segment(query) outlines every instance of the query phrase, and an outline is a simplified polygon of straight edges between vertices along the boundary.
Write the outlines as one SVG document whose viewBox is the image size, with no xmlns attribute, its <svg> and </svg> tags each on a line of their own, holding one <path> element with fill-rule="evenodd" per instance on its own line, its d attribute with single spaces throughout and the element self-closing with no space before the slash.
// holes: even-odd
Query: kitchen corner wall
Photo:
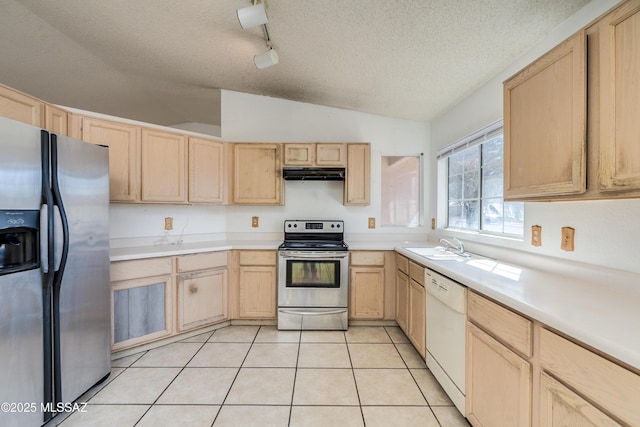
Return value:
<svg viewBox="0 0 640 427">
<path fill-rule="evenodd" d="M 640 273 L 640 265 L 637 260 L 640 249 L 640 227 L 637 222 L 640 209 L 640 199 L 618 200 L 551 202 L 525 202 L 525 226 L 524 241 L 494 238 L 440 230 L 430 234 L 430 240 L 444 235 L 452 235 L 473 243 L 487 244 L 565 259 Z M 436 153 L 439 149 L 503 117 L 503 97 L 502 82 L 540 56 L 617 4 L 616 0 L 593 0 L 495 77 L 459 103 L 452 110 L 431 122 L 431 144 L 429 200 L 429 215 L 434 218 L 437 214 Z M 567 252 L 560 249 L 561 229 L 564 225 L 575 228 L 575 251 Z M 532 225 L 542 225 L 542 247 L 530 246 L 530 231 Z"/>
<path fill-rule="evenodd" d="M 414 155 L 425 153 L 424 189 L 428 186 L 429 125 L 424 123 L 281 99 L 223 90 L 221 94 L 222 111 L 221 116 L 222 140 L 233 142 L 371 142 L 371 206 L 343 206 L 343 182 L 285 182 L 285 206 L 226 206 L 227 233 L 244 233 L 281 232 L 284 219 L 344 219 L 346 233 L 383 234 L 411 234 L 422 240 L 426 238 L 426 227 L 411 228 L 367 228 L 367 217 L 375 217 L 380 224 L 381 164 L 381 155 Z M 251 216 L 260 216 L 260 228 L 251 228 Z"/>
</svg>

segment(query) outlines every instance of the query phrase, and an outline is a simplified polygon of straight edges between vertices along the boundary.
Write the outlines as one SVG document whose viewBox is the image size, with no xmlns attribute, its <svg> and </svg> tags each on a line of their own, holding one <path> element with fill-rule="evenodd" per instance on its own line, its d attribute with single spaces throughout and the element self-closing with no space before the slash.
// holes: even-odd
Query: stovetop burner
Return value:
<svg viewBox="0 0 640 427">
<path fill-rule="evenodd" d="M 284 241 L 279 247 L 279 249 L 311 250 L 323 249 L 328 250 L 348 250 L 348 245 L 343 241 L 338 242 L 332 241 Z"/>
<path fill-rule="evenodd" d="M 279 249 L 299 250 L 319 250 L 344 251 L 348 250 L 348 246 L 344 241 L 344 222 L 340 220 L 333 220 L 329 221 L 323 220 L 312 221 L 308 220 L 286 220 L 284 223 L 284 242 L 280 245 Z"/>
</svg>

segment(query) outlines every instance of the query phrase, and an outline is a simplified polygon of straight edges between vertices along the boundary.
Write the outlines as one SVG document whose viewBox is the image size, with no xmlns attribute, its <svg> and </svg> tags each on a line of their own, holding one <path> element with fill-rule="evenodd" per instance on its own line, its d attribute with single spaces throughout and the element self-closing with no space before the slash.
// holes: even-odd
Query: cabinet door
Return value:
<svg viewBox="0 0 640 427">
<path fill-rule="evenodd" d="M 408 312 L 409 290 L 409 280 L 407 275 L 398 269 L 396 276 L 396 312 L 397 314 L 396 321 L 403 331 L 408 334 Z"/>
<path fill-rule="evenodd" d="M 316 144 L 284 144 L 284 166 L 314 166 L 316 154 L 315 148 Z"/>
<path fill-rule="evenodd" d="M 81 137 L 84 141 L 109 147 L 110 198 L 112 201 L 131 202 L 139 200 L 139 175 L 140 165 L 139 161 L 140 139 L 140 130 L 133 126 L 86 117 L 82 118 Z"/>
<path fill-rule="evenodd" d="M 598 22 L 599 31 L 600 115 L 600 190 L 604 192 L 624 190 L 640 190 L 640 120 L 638 120 L 638 107 L 640 100 L 640 2 L 630 0 Z"/>
<path fill-rule="evenodd" d="M 189 202 L 198 203 L 222 203 L 223 199 L 224 169 L 224 145 L 222 142 L 190 137 L 189 142 Z"/>
<path fill-rule="evenodd" d="M 152 341 L 173 334 L 172 299 L 171 287 L 173 282 L 170 275 L 129 280 L 112 284 L 112 350 L 119 350 Z"/>
<path fill-rule="evenodd" d="M 281 159 L 280 144 L 265 144 L 261 143 L 247 144 L 238 143 L 234 144 L 233 203 L 238 204 L 282 205 L 282 190 L 283 182 L 281 172 Z"/>
<path fill-rule="evenodd" d="M 605 414 L 568 388 L 545 373 L 541 373 L 540 380 L 540 427 L 547 427 L 574 426 L 611 427 L 622 426 L 616 422 Z"/>
<path fill-rule="evenodd" d="M 0 84 L 0 116 L 40 127 L 44 125 L 43 119 L 44 103 L 37 99 L 26 95 Z"/>
<path fill-rule="evenodd" d="M 347 153 L 347 161 L 346 176 L 344 193 L 344 205 L 370 205 L 370 144 L 348 144 Z"/>
<path fill-rule="evenodd" d="M 409 285 L 408 326 L 408 337 L 418 352 L 423 358 L 426 356 L 425 335 L 425 330 L 426 326 L 425 321 L 426 317 L 425 306 L 425 288 L 414 280 L 409 280 Z"/>
<path fill-rule="evenodd" d="M 586 36 L 584 31 L 580 31 L 504 83 L 504 199 L 525 199 L 530 197 L 574 194 L 584 193 L 586 189 Z"/>
<path fill-rule="evenodd" d="M 384 268 L 376 267 L 350 267 L 350 280 L 349 284 L 350 300 L 349 306 L 350 316 L 353 319 L 383 319 L 384 315 Z"/>
<path fill-rule="evenodd" d="M 346 166 L 346 161 L 347 155 L 346 144 L 324 143 L 318 143 L 316 146 L 316 164 L 319 166 L 331 166 L 342 167 Z"/>
<path fill-rule="evenodd" d="M 67 112 L 63 110 L 52 105 L 46 104 L 45 107 L 45 129 L 51 132 L 55 133 L 59 135 L 69 135 L 68 130 L 68 116 Z"/>
<path fill-rule="evenodd" d="M 491 337 L 471 323 L 467 321 L 466 356 L 466 415 L 473 426 L 531 426 L 531 419 L 532 366 L 528 362 Z"/>
<path fill-rule="evenodd" d="M 227 268 L 199 273 L 189 274 L 179 276 L 178 299 L 178 329 L 181 331 L 201 326 L 227 318 Z"/>
<path fill-rule="evenodd" d="M 186 202 L 186 137 L 181 135 L 148 129 L 142 129 L 142 144 L 142 201 L 149 202 Z"/>
<path fill-rule="evenodd" d="M 239 268 L 239 318 L 276 318 L 276 266 L 244 266 Z"/>
</svg>

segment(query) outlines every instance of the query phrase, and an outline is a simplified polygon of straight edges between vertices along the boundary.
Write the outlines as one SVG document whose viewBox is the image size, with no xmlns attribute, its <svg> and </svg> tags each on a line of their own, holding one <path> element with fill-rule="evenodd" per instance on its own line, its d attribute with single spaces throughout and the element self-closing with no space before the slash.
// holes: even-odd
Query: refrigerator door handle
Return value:
<svg viewBox="0 0 640 427">
<path fill-rule="evenodd" d="M 57 248 L 61 246 L 61 250 L 56 252 L 54 263 L 57 266 L 55 270 L 59 278 L 54 281 L 54 288 L 59 287 L 64 271 L 69 250 L 69 226 L 60 190 L 58 168 L 58 164 L 57 135 L 51 133 L 51 187 L 53 195 L 53 200 L 55 208 L 54 213 L 56 226 L 54 236 Z M 58 238 L 60 234 L 62 238 L 60 242 Z"/>
<path fill-rule="evenodd" d="M 69 229 L 68 222 L 60 190 L 59 179 L 58 158 L 57 135 L 51 134 L 50 138 L 51 152 L 51 188 L 54 204 L 58 213 L 62 231 L 62 248 L 58 266 L 54 273 L 52 293 L 53 359 L 54 384 L 53 393 L 54 399 L 56 403 L 62 402 L 61 366 L 60 330 L 61 328 L 60 321 L 60 296 L 63 276 L 65 271 L 69 249 Z M 53 263 L 56 264 L 57 253 L 53 258 Z M 57 247 L 61 244 L 56 243 Z"/>
</svg>

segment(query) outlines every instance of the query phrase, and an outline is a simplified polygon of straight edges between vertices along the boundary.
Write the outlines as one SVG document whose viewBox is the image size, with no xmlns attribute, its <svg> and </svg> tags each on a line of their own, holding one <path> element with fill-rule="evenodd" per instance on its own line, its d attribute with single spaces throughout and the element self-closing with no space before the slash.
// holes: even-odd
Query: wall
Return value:
<svg viewBox="0 0 640 427">
<path fill-rule="evenodd" d="M 364 237 L 385 234 L 413 234 L 418 239 L 425 239 L 425 228 L 377 228 L 371 231 L 367 227 L 367 217 L 375 217 L 380 223 L 380 172 L 382 155 L 402 155 L 424 153 L 428 160 L 429 124 L 404 120 L 299 102 L 223 90 L 221 95 L 222 105 L 221 123 L 223 140 L 241 142 L 371 142 L 371 205 L 362 207 L 356 206 L 343 206 L 343 182 L 295 182 L 289 181 L 285 183 L 285 206 L 272 207 L 230 206 L 226 208 L 227 233 L 281 232 L 283 219 L 344 219 L 347 233 L 362 233 Z M 260 217 L 260 227 L 256 229 L 251 228 L 251 218 L 254 214 Z M 427 184 L 428 165 L 425 165 L 425 189 Z"/>
<path fill-rule="evenodd" d="M 404 238 L 414 236 L 413 240 L 426 240 L 425 228 L 377 228 L 371 231 L 367 227 L 367 217 L 375 217 L 380 224 L 380 155 L 424 154 L 428 160 L 429 129 L 428 124 L 291 101 L 222 90 L 222 139 L 226 141 L 261 142 L 366 142 L 372 143 L 371 186 L 371 206 L 343 206 L 343 182 L 285 182 L 285 206 L 190 206 L 153 204 L 147 205 L 111 204 L 110 217 L 112 246 L 158 243 L 165 234 L 169 242 L 174 242 L 182 236 L 190 241 L 204 237 L 223 238 L 227 235 L 231 238 L 270 238 L 281 239 L 284 219 L 344 219 L 349 234 L 357 233 L 359 238 L 375 237 L 383 234 L 387 237 L 396 236 Z M 164 233 L 164 218 L 168 216 L 174 217 L 174 231 Z M 254 214 L 260 217 L 260 228 L 251 228 L 251 218 Z M 188 130 L 203 130 L 189 125 Z M 425 189 L 428 171 L 425 164 Z"/>
<path fill-rule="evenodd" d="M 637 214 L 640 210 L 640 200 L 581 201 L 571 202 L 546 202 L 525 203 L 525 234 L 524 241 L 494 238 L 439 229 L 428 236 L 432 241 L 444 235 L 455 236 L 468 242 L 486 244 L 567 259 L 636 272 L 640 272 L 640 267 L 636 259 L 640 249 L 640 228 L 637 224 Z M 431 145 L 429 202 L 431 218 L 437 216 L 436 199 L 436 165 L 435 154 L 438 149 L 465 136 L 502 117 L 502 82 L 522 68 L 617 4 L 614 0 L 594 0 L 566 21 L 507 68 L 445 114 L 431 122 Z M 576 228 L 574 253 L 560 250 L 560 231 L 563 226 Z M 530 225 L 542 225 L 542 247 L 530 246 Z"/>
</svg>

